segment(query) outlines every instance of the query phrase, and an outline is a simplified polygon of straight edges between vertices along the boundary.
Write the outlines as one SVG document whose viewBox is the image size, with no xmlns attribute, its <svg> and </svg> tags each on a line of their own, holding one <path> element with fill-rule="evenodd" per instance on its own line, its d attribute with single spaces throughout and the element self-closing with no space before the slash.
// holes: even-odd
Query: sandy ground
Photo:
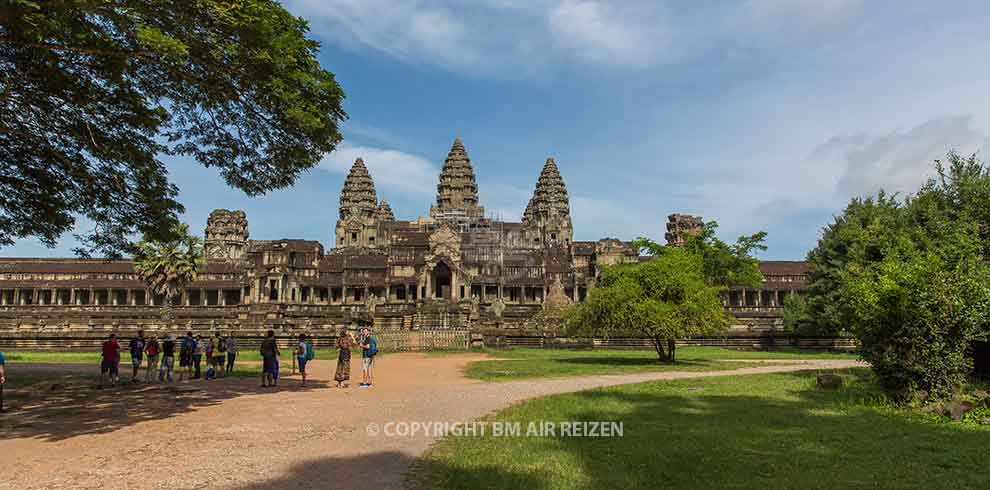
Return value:
<svg viewBox="0 0 990 490">
<path fill-rule="evenodd" d="M 321 488 L 376 489 L 401 488 L 406 471 L 436 438 L 431 435 L 385 436 L 386 425 L 397 431 L 405 422 L 466 422 L 526 398 L 611 385 L 655 380 L 854 367 L 862 365 L 854 361 L 811 361 L 782 365 L 758 366 L 726 372 L 668 372 L 495 383 L 478 382 L 461 377 L 463 365 L 484 356 L 472 354 L 427 357 L 421 354 L 391 354 L 377 360 L 375 388 L 332 388 L 333 362 L 317 360 L 310 363 L 311 385 L 301 389 L 297 377 L 284 378 L 278 390 L 262 389 L 254 379 L 185 382 L 172 385 L 135 385 L 97 391 L 88 386 L 72 386 L 13 400 L 16 410 L 0 416 L 0 489 L 92 489 L 115 488 L 144 489 L 317 489 Z M 55 368 L 8 364 L 11 374 Z M 352 375 L 360 377 L 360 360 L 354 359 Z M 92 367 L 68 367 L 73 370 Z"/>
</svg>

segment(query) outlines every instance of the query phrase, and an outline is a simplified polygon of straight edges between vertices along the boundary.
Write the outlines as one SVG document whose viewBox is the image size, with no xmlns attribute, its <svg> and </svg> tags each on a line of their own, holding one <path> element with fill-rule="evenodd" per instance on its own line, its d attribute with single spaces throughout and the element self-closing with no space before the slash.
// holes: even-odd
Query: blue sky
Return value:
<svg viewBox="0 0 990 490">
<path fill-rule="evenodd" d="M 931 174 L 931 161 L 953 148 L 966 153 L 982 150 L 990 139 L 990 68 L 985 51 L 990 43 L 990 3 L 974 1 L 757 0 L 696 2 L 559 0 L 398 1 L 360 0 L 286 0 L 289 10 L 309 20 L 313 36 L 322 41 L 321 63 L 336 74 L 347 95 L 343 145 L 291 188 L 252 199 L 226 187 L 214 173 L 187 160 L 168 161 L 188 213 L 182 218 L 201 231 L 212 208 L 245 209 L 253 239 L 308 238 L 332 244 L 340 186 L 353 159 L 362 155 L 374 178 L 380 199 L 389 200 L 398 218 L 426 215 L 434 197 L 437 175 L 454 136 L 463 138 L 478 177 L 482 203 L 490 212 L 511 220 L 520 217 L 546 157 L 555 157 L 570 192 L 576 239 L 662 237 L 665 215 L 678 211 L 717 220 L 724 239 L 761 230 L 769 232 L 766 259 L 801 259 L 815 243 L 823 225 L 853 197 L 885 189 L 907 193 Z M 73 243 L 68 235 L 55 250 L 24 239 L 1 253 L 14 256 L 68 256 Z"/>
</svg>

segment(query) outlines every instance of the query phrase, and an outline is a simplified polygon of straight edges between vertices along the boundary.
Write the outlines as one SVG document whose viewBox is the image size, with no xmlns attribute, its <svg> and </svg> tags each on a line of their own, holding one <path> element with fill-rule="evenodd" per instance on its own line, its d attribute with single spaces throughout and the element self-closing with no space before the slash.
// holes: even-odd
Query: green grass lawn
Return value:
<svg viewBox="0 0 990 490">
<path fill-rule="evenodd" d="M 655 350 L 580 350 L 523 348 L 500 350 L 487 349 L 483 351 L 495 359 L 469 363 L 465 370 L 465 375 L 470 378 L 491 381 L 504 381 L 535 378 L 608 374 L 623 374 L 662 371 L 703 371 L 735 369 L 754 365 L 750 362 L 731 362 L 731 360 L 843 359 L 857 359 L 856 354 L 849 354 L 794 350 L 778 351 L 740 351 L 711 347 L 685 347 L 677 349 L 677 363 L 673 365 L 658 363 Z"/>
<path fill-rule="evenodd" d="M 990 489 L 990 426 L 978 426 L 973 417 L 990 417 L 990 409 L 968 416 L 962 424 L 890 406 L 879 392 L 867 370 L 843 371 L 848 385 L 835 393 L 815 390 L 815 373 L 789 373 L 643 383 L 541 398 L 517 404 L 483 420 L 487 422 L 519 423 L 523 435 L 531 421 L 621 421 L 623 436 L 602 438 L 544 437 L 449 437 L 438 442 L 409 475 L 410 483 L 419 488 L 637 489 L 641 488 L 704 489 Z"/>
</svg>

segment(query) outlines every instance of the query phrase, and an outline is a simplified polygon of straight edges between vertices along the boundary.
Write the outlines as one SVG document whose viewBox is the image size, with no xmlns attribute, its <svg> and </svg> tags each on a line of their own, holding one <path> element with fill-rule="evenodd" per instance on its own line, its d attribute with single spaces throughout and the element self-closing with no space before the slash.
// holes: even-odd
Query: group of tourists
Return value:
<svg viewBox="0 0 990 490">
<path fill-rule="evenodd" d="M 161 342 L 155 335 L 146 338 L 143 331 L 139 331 L 136 337 L 130 340 L 128 347 L 132 364 L 132 383 L 141 382 L 138 371 L 145 365 L 144 382 L 151 383 L 156 379 L 160 382 L 173 382 L 173 369 L 177 345 L 179 352 L 179 380 L 203 378 L 202 365 L 205 358 L 207 367 L 205 375 L 206 379 L 225 377 L 233 372 L 238 350 L 238 344 L 232 333 L 224 337 L 218 332 L 207 339 L 189 332 L 179 343 L 172 334 L 167 334 Z M 346 329 L 341 329 L 334 346 L 339 350 L 337 366 L 334 376 L 338 388 L 348 388 L 350 377 L 351 347 L 362 348 L 362 381 L 359 387 L 371 387 L 373 382 L 373 366 L 378 347 L 368 328 L 361 328 L 359 339 Z M 276 387 L 279 376 L 279 358 L 281 353 L 273 330 L 269 330 L 262 342 L 259 350 L 263 361 L 261 380 L 261 387 Z M 119 369 L 121 346 L 115 334 L 110 334 L 109 339 L 102 344 L 100 389 L 108 379 L 112 386 L 119 382 Z M 305 386 L 307 382 L 307 363 L 315 357 L 315 349 L 306 334 L 300 334 L 293 350 L 302 379 L 301 385 Z M 2 355 L 0 355 L 0 380 L 3 372 Z"/>
<path fill-rule="evenodd" d="M 351 347 L 360 347 L 362 351 L 362 381 L 358 387 L 371 387 L 373 382 L 373 370 L 374 360 L 378 353 L 377 341 L 372 337 L 368 328 L 361 328 L 359 339 L 355 339 L 353 333 L 345 329 L 338 333 L 335 345 L 339 352 L 337 365 L 334 376 L 338 388 L 348 388 L 350 377 Z"/>
<path fill-rule="evenodd" d="M 206 339 L 189 331 L 180 343 L 171 333 L 160 340 L 154 335 L 146 337 L 143 331 L 139 331 L 136 337 L 130 340 L 128 347 L 132 364 L 132 375 L 131 382 L 140 382 L 139 371 L 145 365 L 144 382 L 153 383 L 157 377 L 158 382 L 172 382 L 177 344 L 179 349 L 179 379 L 200 379 L 202 375 L 202 363 L 205 354 L 207 366 L 206 378 L 211 379 L 232 373 L 238 350 L 236 340 L 232 335 L 222 336 L 218 331 L 212 338 Z M 100 387 L 103 387 L 108 378 L 112 386 L 119 382 L 119 369 L 121 346 L 114 333 L 102 345 Z"/>
</svg>

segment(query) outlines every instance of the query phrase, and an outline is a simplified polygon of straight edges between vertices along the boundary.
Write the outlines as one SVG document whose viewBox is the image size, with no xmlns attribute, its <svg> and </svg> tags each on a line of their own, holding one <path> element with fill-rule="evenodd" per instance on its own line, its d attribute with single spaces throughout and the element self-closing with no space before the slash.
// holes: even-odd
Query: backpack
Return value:
<svg viewBox="0 0 990 490">
<path fill-rule="evenodd" d="M 313 360 L 315 357 L 315 351 L 313 346 L 312 343 L 307 341 L 308 342 L 305 342 L 306 349 L 305 356 L 307 361 Z"/>
<path fill-rule="evenodd" d="M 368 355 L 371 357 L 377 355 L 378 351 L 377 342 L 374 338 L 370 338 L 369 343 Z"/>
<path fill-rule="evenodd" d="M 156 356 L 158 353 L 158 342 L 154 342 L 149 345 L 149 346 L 147 351 L 149 356 Z"/>
<path fill-rule="evenodd" d="M 227 351 L 226 339 L 220 339 L 218 345 L 218 350 L 221 354 Z"/>
</svg>

